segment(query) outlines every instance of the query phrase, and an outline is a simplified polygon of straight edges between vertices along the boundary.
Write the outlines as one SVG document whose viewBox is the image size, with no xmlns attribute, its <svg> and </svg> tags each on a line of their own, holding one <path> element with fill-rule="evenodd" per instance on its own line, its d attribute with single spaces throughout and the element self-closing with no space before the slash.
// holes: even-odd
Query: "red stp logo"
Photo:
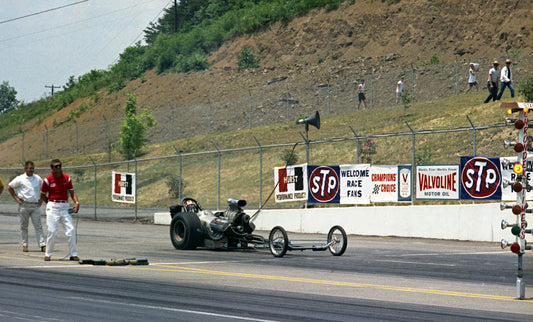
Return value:
<svg viewBox="0 0 533 322">
<path fill-rule="evenodd" d="M 499 189 L 501 178 L 499 168 L 494 162 L 487 158 L 479 157 L 475 157 L 466 162 L 463 168 L 461 176 L 463 188 L 472 198 L 486 198 L 492 196 Z"/>
<path fill-rule="evenodd" d="M 337 194 L 339 190 L 339 178 L 336 171 L 329 167 L 324 166 L 320 166 L 313 170 L 309 177 L 309 190 L 311 194 L 317 201 L 322 202 L 327 202 L 332 200 Z"/>
</svg>

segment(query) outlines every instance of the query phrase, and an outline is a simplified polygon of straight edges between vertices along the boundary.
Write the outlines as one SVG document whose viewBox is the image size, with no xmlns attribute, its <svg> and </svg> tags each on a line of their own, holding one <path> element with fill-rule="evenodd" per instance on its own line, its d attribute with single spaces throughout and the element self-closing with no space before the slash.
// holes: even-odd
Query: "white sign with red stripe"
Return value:
<svg viewBox="0 0 533 322">
<path fill-rule="evenodd" d="M 136 195 L 136 179 L 134 173 L 121 173 L 113 171 L 112 174 L 112 201 L 116 202 L 129 203 L 135 203 Z"/>
</svg>

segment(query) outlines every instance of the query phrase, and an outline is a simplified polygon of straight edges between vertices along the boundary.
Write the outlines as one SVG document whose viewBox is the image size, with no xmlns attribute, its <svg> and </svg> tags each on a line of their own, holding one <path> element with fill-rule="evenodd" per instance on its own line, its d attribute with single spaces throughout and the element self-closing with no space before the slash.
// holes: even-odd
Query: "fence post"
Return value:
<svg viewBox="0 0 533 322">
<path fill-rule="evenodd" d="M 412 170 L 411 195 L 411 205 L 414 205 L 415 191 L 416 186 L 415 183 L 415 177 L 416 179 L 415 170 L 415 133 L 406 120 L 405 123 L 411 132 L 412 134 L 412 162 L 411 166 Z"/>
<path fill-rule="evenodd" d="M 95 162 L 91 156 L 89 156 L 90 159 L 93 164 L 94 168 L 94 220 L 97 220 L 97 166 Z"/>
<path fill-rule="evenodd" d="M 415 99 L 415 69 L 414 69 L 412 64 L 411 63 L 412 75 L 412 85 L 411 98 L 411 102 L 414 103 Z"/>
<path fill-rule="evenodd" d="M 25 133 L 22 129 L 21 127 L 20 129 L 22 136 L 22 142 L 21 155 L 21 159 L 23 163 L 24 161 L 24 153 L 25 137 Z"/>
<path fill-rule="evenodd" d="M 211 142 L 215 147 L 217 151 L 218 157 L 218 173 L 217 192 L 217 210 L 221 209 L 220 208 L 220 185 L 221 179 L 220 181 L 221 173 L 221 153 L 218 147 L 214 141 L 211 141 Z"/>
<path fill-rule="evenodd" d="M 303 132 L 299 132 L 299 133 L 302 137 L 303 138 L 306 145 L 306 162 L 308 165 L 309 161 L 309 142 L 308 138 L 301 133 Z"/>
<path fill-rule="evenodd" d="M 108 135 L 107 131 L 108 129 L 107 124 L 107 120 L 104 115 L 103 117 L 104 119 L 104 151 L 107 152 L 108 144 L 107 140 L 108 142 L 107 135 Z"/>
<path fill-rule="evenodd" d="M 136 190 L 135 195 L 136 193 L 135 200 L 135 216 L 134 221 L 137 221 L 138 216 L 137 215 L 137 209 L 138 199 L 137 186 L 138 176 L 137 172 L 138 172 L 137 162 L 137 158 L 134 156 L 133 156 L 135 164 L 135 170 Z"/>
<path fill-rule="evenodd" d="M 252 128 L 252 99 L 251 92 L 249 89 L 249 128 Z"/>
<path fill-rule="evenodd" d="M 261 208 L 262 200 L 262 147 L 260 143 L 256 137 L 254 135 L 253 137 L 254 139 L 258 145 L 259 149 L 259 203 L 258 207 Z"/>
<path fill-rule="evenodd" d="M 173 146 L 178 155 L 179 161 L 179 180 L 178 178 L 179 192 L 178 196 L 180 203 L 182 199 L 182 160 L 182 155 L 180 150 L 179 150 L 174 146 Z"/>
<path fill-rule="evenodd" d="M 372 110 L 373 106 L 373 80 L 374 68 L 372 68 L 370 82 L 370 107 Z"/>
<path fill-rule="evenodd" d="M 466 115 L 466 116 L 472 127 L 473 131 L 473 156 L 476 156 L 476 129 L 473 123 L 469 117 L 469 115 Z"/>
<path fill-rule="evenodd" d="M 174 108 L 172 104 L 171 107 L 171 127 L 170 132 L 171 138 L 169 139 L 173 140 L 174 138 Z"/>
<path fill-rule="evenodd" d="M 212 113 L 212 105 L 209 98 L 208 99 L 209 108 L 208 123 L 209 121 L 208 128 L 208 133 L 209 135 L 212 131 L 211 127 L 212 121 L 211 123 Z"/>
<path fill-rule="evenodd" d="M 47 126 L 45 125 L 46 132 L 45 133 L 45 158 L 48 159 L 48 134 L 49 132 Z"/>
<path fill-rule="evenodd" d="M 359 138 L 357 134 L 351 126 L 349 126 L 349 127 L 353 133 L 356 138 L 356 163 L 359 164 L 359 157 L 360 151 L 359 146 L 360 142 Z"/>
<path fill-rule="evenodd" d="M 79 154 L 78 137 L 78 124 L 75 119 L 74 122 L 75 126 L 76 146 L 76 154 Z"/>
<path fill-rule="evenodd" d="M 289 85 L 287 85 L 286 98 L 286 110 L 287 108 L 286 115 L 286 121 L 290 120 L 289 119 Z"/>
<path fill-rule="evenodd" d="M 455 60 L 456 68 L 456 78 L 455 95 L 458 95 L 458 65 L 457 56 Z"/>
<path fill-rule="evenodd" d="M 328 117 L 330 114 L 330 81 L 328 78 L 328 97 L 327 95 L 328 102 L 327 106 L 328 110 Z"/>
</svg>

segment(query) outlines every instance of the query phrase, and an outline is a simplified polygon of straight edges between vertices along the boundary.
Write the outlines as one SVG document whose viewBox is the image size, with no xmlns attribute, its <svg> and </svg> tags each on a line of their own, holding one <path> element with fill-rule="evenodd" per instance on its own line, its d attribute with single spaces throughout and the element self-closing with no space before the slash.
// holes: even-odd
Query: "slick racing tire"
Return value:
<svg viewBox="0 0 533 322">
<path fill-rule="evenodd" d="M 276 226 L 270 231 L 269 238 L 269 247 L 271 252 L 273 256 L 278 257 L 283 257 L 286 253 L 288 249 L 288 244 L 289 242 L 286 231 L 281 226 Z"/>
<path fill-rule="evenodd" d="M 344 230 L 341 226 L 336 225 L 331 228 L 328 233 L 327 242 L 328 244 L 332 243 L 329 247 L 330 252 L 334 256 L 341 256 L 345 251 L 347 247 L 347 236 Z"/>
<path fill-rule="evenodd" d="M 171 222 L 170 229 L 170 237 L 173 245 L 176 249 L 183 250 L 193 250 L 200 246 L 202 242 L 203 234 L 200 220 L 196 214 L 187 212 L 185 213 L 179 213 L 175 215 Z"/>
</svg>

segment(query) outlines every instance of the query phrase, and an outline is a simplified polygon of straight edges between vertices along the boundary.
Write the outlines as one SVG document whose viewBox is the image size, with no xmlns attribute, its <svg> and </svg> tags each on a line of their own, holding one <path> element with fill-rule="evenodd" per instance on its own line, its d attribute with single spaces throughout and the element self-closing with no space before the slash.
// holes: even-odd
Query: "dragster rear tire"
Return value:
<svg viewBox="0 0 533 322">
<path fill-rule="evenodd" d="M 341 226 L 337 225 L 331 228 L 328 233 L 327 242 L 328 244 L 333 241 L 335 242 L 329 246 L 330 253 L 334 256 L 339 256 L 343 255 L 346 250 L 347 246 L 347 236 L 344 229 Z"/>
<path fill-rule="evenodd" d="M 280 226 L 276 226 L 270 231 L 269 238 L 269 248 L 273 256 L 278 257 L 282 257 L 287 253 L 288 247 L 289 242 L 286 231 Z"/>
<path fill-rule="evenodd" d="M 183 250 L 193 250 L 202 244 L 203 233 L 200 220 L 196 214 L 187 212 L 185 213 L 179 213 L 175 215 L 171 222 L 170 229 L 170 236 L 172 244 L 176 249 Z"/>
</svg>

